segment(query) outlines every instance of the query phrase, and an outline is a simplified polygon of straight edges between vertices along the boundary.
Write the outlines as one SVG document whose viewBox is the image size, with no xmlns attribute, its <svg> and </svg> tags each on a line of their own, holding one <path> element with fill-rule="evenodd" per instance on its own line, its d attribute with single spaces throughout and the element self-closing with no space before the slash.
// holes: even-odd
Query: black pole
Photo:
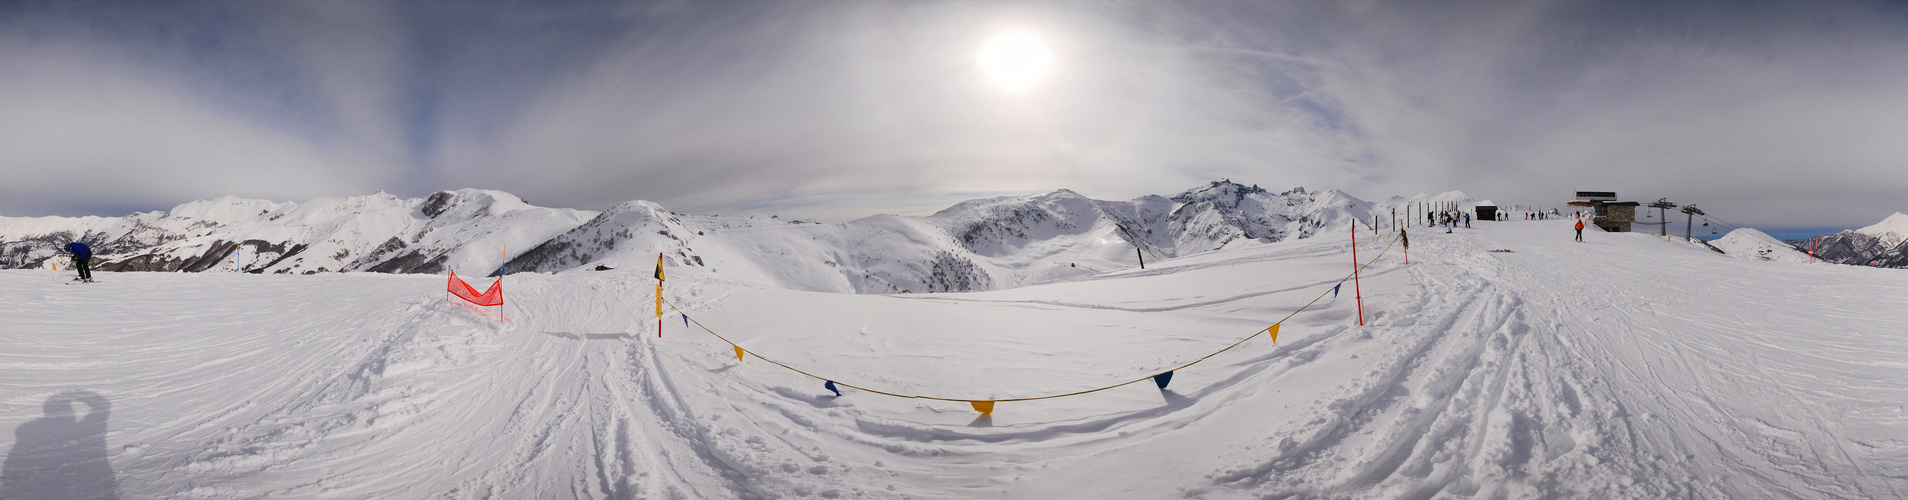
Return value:
<svg viewBox="0 0 1908 500">
<path fill-rule="evenodd" d="M 1136 255 L 1138 255 L 1140 265 L 1141 269 L 1145 269 L 1144 265 L 1144 261 L 1143 252 L 1141 252 L 1140 248 L 1136 246 Z"/>
</svg>

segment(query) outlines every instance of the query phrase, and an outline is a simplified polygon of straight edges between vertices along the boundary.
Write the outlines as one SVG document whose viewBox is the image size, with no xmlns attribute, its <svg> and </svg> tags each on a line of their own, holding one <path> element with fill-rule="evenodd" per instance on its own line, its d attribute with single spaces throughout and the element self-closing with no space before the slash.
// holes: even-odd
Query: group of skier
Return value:
<svg viewBox="0 0 1908 500">
<path fill-rule="evenodd" d="M 1470 228 L 1471 214 L 1459 211 L 1444 211 L 1440 212 L 1427 212 L 1427 227 L 1442 226 L 1447 229 L 1446 233 L 1452 233 L 1451 228 L 1462 222 L 1464 228 Z"/>
<path fill-rule="evenodd" d="M 1460 211 L 1443 211 L 1439 212 L 1426 212 L 1427 227 L 1434 227 L 1441 226 L 1445 228 L 1447 233 L 1451 233 L 1453 227 L 1461 223 L 1464 228 L 1470 228 L 1471 214 Z M 1582 214 L 1578 213 L 1573 218 L 1577 219 L 1573 227 L 1576 232 L 1575 242 L 1583 242 L 1582 232 L 1585 227 Z M 1538 213 L 1526 214 L 1526 220 L 1542 220 L 1546 218 Z"/>
</svg>

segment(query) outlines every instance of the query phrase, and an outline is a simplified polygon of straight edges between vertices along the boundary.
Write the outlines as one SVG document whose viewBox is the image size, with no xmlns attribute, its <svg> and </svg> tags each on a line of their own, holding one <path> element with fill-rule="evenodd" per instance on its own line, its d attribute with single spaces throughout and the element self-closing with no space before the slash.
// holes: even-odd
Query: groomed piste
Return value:
<svg viewBox="0 0 1908 500">
<path fill-rule="evenodd" d="M 1179 498 L 1357 497 L 1872 498 L 1908 495 L 1908 319 L 1908 276 L 1899 270 L 1743 260 L 1646 235 L 1594 233 L 1574 244 L 1567 220 L 1477 223 L 1470 231 L 1412 231 L 1409 266 L 1391 238 L 1360 238 L 1364 327 L 1351 284 L 1331 294 L 1353 267 L 1349 241 L 1322 237 L 1235 248 L 997 292 L 853 296 L 762 287 L 701 268 L 668 268 L 664 322 L 658 325 L 652 269 L 512 275 L 503 312 L 447 297 L 444 276 L 117 273 L 101 286 L 60 286 L 56 271 L 0 271 L 0 428 L 65 429 L 102 439 L 52 455 L 18 452 L 46 446 L 4 433 L 8 470 L 75 463 L 75 484 L 109 488 L 123 498 Z M 17 489 L 43 485 L 0 482 L 0 498 Z M 986 414 L 973 401 L 999 402 Z"/>
</svg>

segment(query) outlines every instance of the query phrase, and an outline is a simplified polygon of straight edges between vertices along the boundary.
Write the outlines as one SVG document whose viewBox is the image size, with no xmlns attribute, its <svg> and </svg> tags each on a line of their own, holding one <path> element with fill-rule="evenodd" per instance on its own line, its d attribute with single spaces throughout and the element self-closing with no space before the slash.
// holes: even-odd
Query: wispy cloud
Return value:
<svg viewBox="0 0 1908 500">
<path fill-rule="evenodd" d="M 1576 189 L 1610 189 L 1641 200 L 1667 196 L 1757 225 L 1859 225 L 1901 209 L 1908 141 L 1892 140 L 1908 115 L 1908 9 L 1883 3 L 1689 2 L 1301 2 L 1048 3 L 906 2 L 393 3 L 103 4 L 0 8 L 0 131 L 1 213 L 25 215 L 147 208 L 225 194 L 285 199 L 386 190 L 408 195 L 464 186 L 504 189 L 543 205 L 594 208 L 640 198 L 691 211 L 751 209 L 836 220 L 883 212 L 924 213 L 968 197 L 1068 188 L 1108 199 L 1173 192 L 1219 176 L 1274 187 L 1342 188 L 1364 197 L 1456 189 L 1504 201 L 1555 203 Z M 1036 34 L 1054 51 L 1053 72 L 1032 91 L 1012 94 L 991 86 L 974 59 L 989 36 L 1008 31 Z M 74 185 L 75 172 L 89 172 L 83 190 L 49 191 L 39 186 Z"/>
</svg>

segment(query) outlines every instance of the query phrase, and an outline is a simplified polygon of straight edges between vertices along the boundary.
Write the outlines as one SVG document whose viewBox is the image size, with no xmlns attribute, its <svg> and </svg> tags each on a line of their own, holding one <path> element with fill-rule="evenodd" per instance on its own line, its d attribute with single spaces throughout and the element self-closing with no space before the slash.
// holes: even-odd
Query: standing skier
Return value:
<svg viewBox="0 0 1908 500">
<path fill-rule="evenodd" d="M 1580 219 L 1575 223 L 1574 228 L 1576 232 L 1575 241 L 1578 242 L 1583 242 L 1583 233 L 1584 225 L 1581 219 Z"/>
<path fill-rule="evenodd" d="M 73 281 L 92 282 L 90 267 L 91 250 L 89 246 L 79 242 L 72 242 L 64 246 L 64 250 L 72 255 L 72 259 L 79 275 Z"/>
</svg>

